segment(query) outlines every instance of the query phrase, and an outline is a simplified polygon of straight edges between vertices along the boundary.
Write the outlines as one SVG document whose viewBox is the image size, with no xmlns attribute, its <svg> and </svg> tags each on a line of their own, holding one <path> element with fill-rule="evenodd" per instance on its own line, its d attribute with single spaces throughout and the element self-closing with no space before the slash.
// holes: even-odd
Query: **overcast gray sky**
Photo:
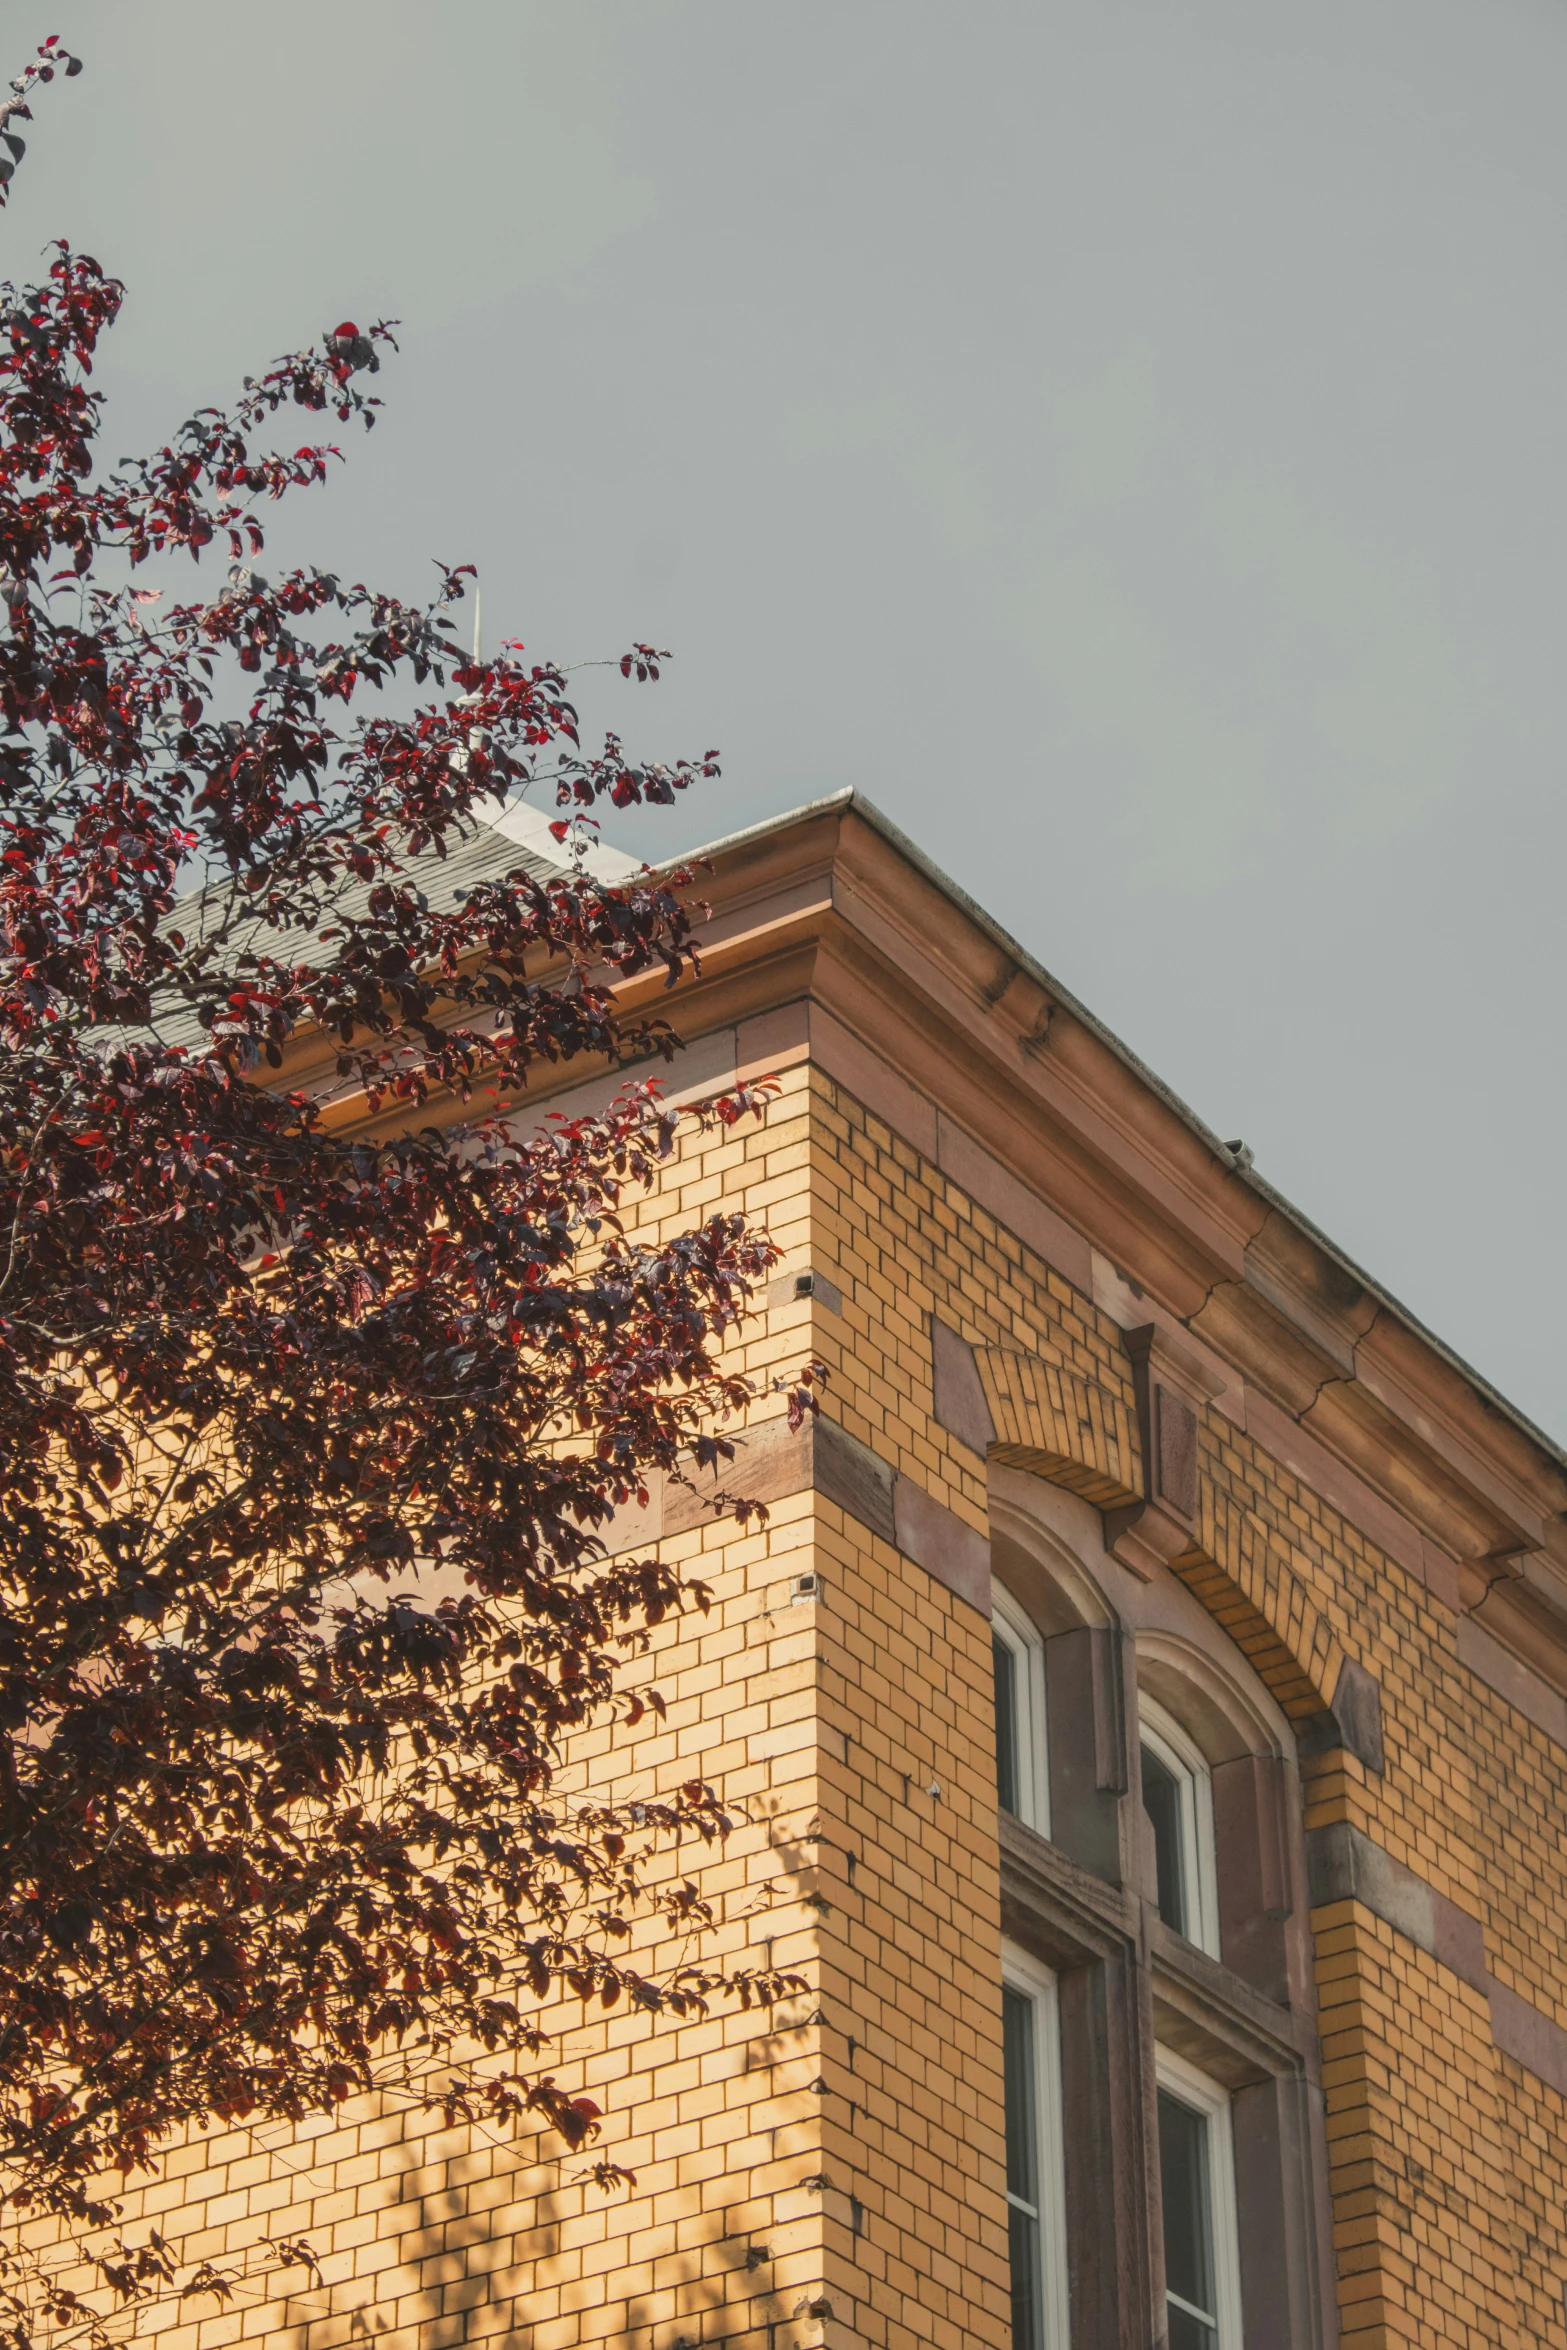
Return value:
<svg viewBox="0 0 1567 2350">
<path fill-rule="evenodd" d="M 14 0 L 5 20 L 13 62 L 56 28 L 86 56 L 85 77 L 46 91 L 0 236 L 13 275 L 63 233 L 127 279 L 131 298 L 104 371 L 114 456 L 342 316 L 404 321 L 383 424 L 276 548 L 417 591 L 433 555 L 481 566 L 487 630 L 573 660 L 649 637 L 679 655 L 667 687 L 589 705 L 650 749 L 724 749 L 726 779 L 625 846 L 667 854 L 849 782 L 863 788 L 1293 1199 L 1550 1432 L 1567 1439 L 1561 881 L 1567 833 L 1567 10 L 1537 0 L 788 0 L 140 0 Z"/>
</svg>

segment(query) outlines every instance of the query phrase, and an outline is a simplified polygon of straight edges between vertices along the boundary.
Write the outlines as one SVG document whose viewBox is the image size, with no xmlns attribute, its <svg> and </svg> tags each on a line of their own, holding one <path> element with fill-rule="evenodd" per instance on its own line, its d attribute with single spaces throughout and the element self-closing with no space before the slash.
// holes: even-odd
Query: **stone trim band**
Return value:
<svg viewBox="0 0 1567 2350">
<path fill-rule="evenodd" d="M 1348 1822 L 1336 1822 L 1306 1831 L 1308 1879 L 1313 1909 L 1354 1900 L 1487 1998 L 1495 2047 L 1567 2098 L 1567 2029 L 1491 1975 L 1487 1963 L 1482 1922 L 1437 1891 Z"/>
</svg>

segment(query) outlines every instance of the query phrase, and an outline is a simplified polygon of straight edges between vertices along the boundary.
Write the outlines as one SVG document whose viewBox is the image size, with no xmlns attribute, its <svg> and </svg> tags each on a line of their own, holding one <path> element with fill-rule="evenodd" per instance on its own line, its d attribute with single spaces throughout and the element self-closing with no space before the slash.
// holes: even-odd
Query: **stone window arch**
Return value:
<svg viewBox="0 0 1567 2350">
<path fill-rule="evenodd" d="M 1188 1937 L 1249 1984 L 1286 2006 L 1303 1995 L 1310 1962 L 1302 1940 L 1300 1796 L 1294 1732 L 1264 1685 L 1215 1626 L 1201 1640 L 1158 1626 L 1143 1626 L 1135 1636 L 1139 1715 L 1168 1737 L 1172 1728 L 1205 1777 L 1211 1900 L 1202 1931 Z"/>
</svg>

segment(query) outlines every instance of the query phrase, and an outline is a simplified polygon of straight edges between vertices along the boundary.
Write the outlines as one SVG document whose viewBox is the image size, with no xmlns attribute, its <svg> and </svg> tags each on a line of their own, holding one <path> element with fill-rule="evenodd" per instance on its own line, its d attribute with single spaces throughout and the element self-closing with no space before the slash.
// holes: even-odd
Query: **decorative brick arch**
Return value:
<svg viewBox="0 0 1567 2350">
<path fill-rule="evenodd" d="M 1278 1543 L 1231 1489 L 1210 1408 L 1176 1350 L 1150 1331 L 1129 1333 L 1129 1371 L 1138 1409 L 1104 1383 L 1022 1351 L 970 1344 L 938 1320 L 933 1323 L 935 1417 L 985 1458 L 1031 1473 L 1088 1501 L 1106 1517 L 1106 1545 L 1142 1572 L 1154 1557 L 1178 1576 L 1227 1634 L 1292 1721 L 1319 1726 L 1318 1743 L 1352 1743 L 1333 1714 L 1344 1668 L 1343 1652 L 1324 1614 Z"/>
<path fill-rule="evenodd" d="M 1143 1491 L 1137 1424 L 1122 1398 L 1098 1383 L 1035 1356 L 992 1348 L 973 1349 L 974 1366 L 994 1431 L 986 1449 L 989 1457 L 1047 1479 L 1106 1511 L 1137 1506 Z"/>
<path fill-rule="evenodd" d="M 1342 1650 L 1319 1606 L 1268 1531 L 1229 1489 L 1216 1441 L 1205 1442 L 1199 1487 L 1200 1539 L 1168 1563 L 1239 1648 L 1287 1715 L 1299 1723 L 1320 1715 L 1334 1703 L 1344 1663 Z"/>
</svg>

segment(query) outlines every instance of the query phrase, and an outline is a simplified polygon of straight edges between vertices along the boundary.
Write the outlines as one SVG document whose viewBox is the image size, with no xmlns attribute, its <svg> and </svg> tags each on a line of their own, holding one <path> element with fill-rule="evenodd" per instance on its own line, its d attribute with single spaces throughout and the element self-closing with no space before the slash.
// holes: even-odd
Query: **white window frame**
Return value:
<svg viewBox="0 0 1567 2350">
<path fill-rule="evenodd" d="M 992 1584 L 992 1629 L 1014 1657 L 1016 1701 L 1018 1816 L 1024 1824 L 1047 1838 L 1050 1832 L 1049 1782 L 1043 1641 L 1035 1625 L 1002 1586 Z"/>
<path fill-rule="evenodd" d="M 1216 1847 L 1210 1769 L 1204 1756 L 1174 1717 L 1139 1690 L 1139 1742 L 1146 1744 L 1177 1780 L 1183 1877 L 1190 1899 L 1186 1938 L 1213 1958 L 1221 1957 L 1217 1891 Z"/>
<path fill-rule="evenodd" d="M 1244 2350 L 1238 2227 L 1230 2096 L 1220 2085 L 1165 2047 L 1157 2047 L 1155 2068 L 1157 2084 L 1206 2119 L 1208 2134 L 1208 2166 L 1217 2331 L 1213 2350 Z"/>
<path fill-rule="evenodd" d="M 1041 2205 L 1038 2216 L 1043 2280 L 1044 2350 L 1070 2350 L 1064 2146 L 1058 1995 L 1055 1975 L 1024 1951 L 1005 1941 L 1002 1946 L 1002 1985 L 1028 1998 L 1034 2007 L 1035 2133 L 1039 2164 Z"/>
</svg>

